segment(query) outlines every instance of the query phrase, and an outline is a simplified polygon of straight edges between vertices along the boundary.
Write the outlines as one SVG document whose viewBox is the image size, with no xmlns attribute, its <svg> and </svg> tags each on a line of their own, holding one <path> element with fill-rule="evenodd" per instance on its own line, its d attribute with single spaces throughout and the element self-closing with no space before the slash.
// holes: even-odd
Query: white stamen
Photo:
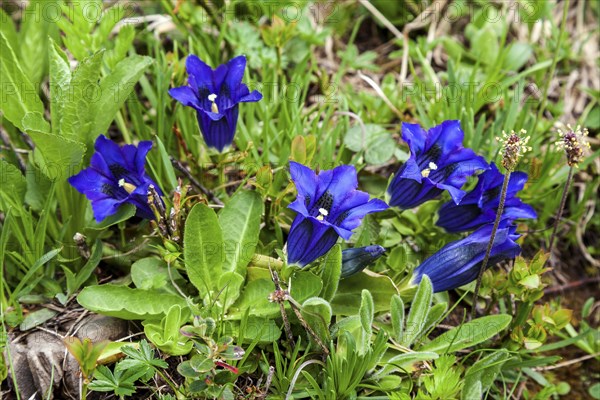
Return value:
<svg viewBox="0 0 600 400">
<path fill-rule="evenodd" d="M 429 169 L 433 170 L 437 170 L 438 168 L 438 166 L 433 162 L 429 162 Z"/>
<path fill-rule="evenodd" d="M 216 94 L 212 93 L 213 94 L 209 94 L 208 99 L 209 101 L 214 102 L 216 100 L 217 96 Z"/>
<path fill-rule="evenodd" d="M 119 187 L 121 187 L 127 192 L 130 194 L 136 190 L 136 186 L 127 182 L 122 178 L 118 182 Z"/>
<path fill-rule="evenodd" d="M 323 208 L 319 208 L 319 210 L 318 210 L 320 214 L 316 217 L 317 220 L 322 221 L 324 220 L 324 217 L 328 216 L 328 212 L 327 210 Z"/>
<path fill-rule="evenodd" d="M 431 171 L 429 168 L 427 168 L 421 171 L 422 178 L 423 177 L 428 177 Z"/>
</svg>

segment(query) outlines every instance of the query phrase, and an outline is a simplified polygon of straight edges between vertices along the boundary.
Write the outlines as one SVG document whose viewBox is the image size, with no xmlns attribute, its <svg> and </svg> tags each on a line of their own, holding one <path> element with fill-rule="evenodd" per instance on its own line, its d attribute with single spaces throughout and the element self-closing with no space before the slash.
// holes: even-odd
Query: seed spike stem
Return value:
<svg viewBox="0 0 600 400">
<path fill-rule="evenodd" d="M 470 318 L 472 321 L 475 317 L 477 308 L 477 302 L 482 279 L 484 273 L 487 267 L 497 232 L 503 212 L 511 171 L 507 169 L 503 182 L 500 199 L 494 224 L 484 258 L 478 275 L 474 292 Z"/>
<path fill-rule="evenodd" d="M 560 204 L 558 209 L 554 223 L 553 230 L 551 235 L 548 250 L 550 256 L 546 259 L 546 263 L 552 255 L 553 248 L 557 234 L 558 228 L 566 202 L 567 197 L 573 177 L 574 167 L 570 166 L 568 176 L 564 186 Z"/>
</svg>

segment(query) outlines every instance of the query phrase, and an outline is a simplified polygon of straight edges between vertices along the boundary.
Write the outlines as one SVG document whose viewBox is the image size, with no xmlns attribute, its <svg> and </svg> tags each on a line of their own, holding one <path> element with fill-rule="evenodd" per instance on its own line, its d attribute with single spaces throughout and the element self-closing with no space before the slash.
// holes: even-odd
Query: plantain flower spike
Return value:
<svg viewBox="0 0 600 400">
<path fill-rule="evenodd" d="M 566 127 L 567 128 L 566 132 L 560 129 L 558 129 L 560 140 L 555 143 L 559 149 L 565 150 L 568 165 L 572 167 L 578 167 L 578 164 L 585 158 L 586 150 L 590 148 L 590 144 L 587 140 L 588 132 L 587 128 L 582 130 L 579 124 L 574 130 L 568 123 Z"/>
<path fill-rule="evenodd" d="M 528 146 L 528 143 L 531 137 L 527 136 L 526 137 L 527 131 L 523 129 L 517 134 L 513 129 L 510 134 L 509 134 L 504 131 L 502 133 L 502 137 L 495 138 L 503 145 L 500 151 L 502 158 L 502 162 L 501 162 L 505 169 L 512 172 L 516 167 L 520 158 L 527 152 L 532 150 L 532 147 Z"/>
</svg>

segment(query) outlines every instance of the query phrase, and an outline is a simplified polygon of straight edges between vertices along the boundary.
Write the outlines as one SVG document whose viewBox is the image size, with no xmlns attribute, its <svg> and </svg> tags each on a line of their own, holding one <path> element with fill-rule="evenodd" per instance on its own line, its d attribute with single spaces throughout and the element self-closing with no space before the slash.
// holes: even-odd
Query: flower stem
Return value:
<svg viewBox="0 0 600 400">
<path fill-rule="evenodd" d="M 559 224 L 562 217 L 562 213 L 563 213 L 567 197 L 572 180 L 574 167 L 570 166 L 568 176 L 564 187 L 560 204 L 557 212 L 556 217 L 554 222 L 553 231 L 551 235 L 549 244 L 548 251 L 550 255 L 546 261 L 551 257 L 553 248 L 557 233 Z"/>
<path fill-rule="evenodd" d="M 503 213 L 505 201 L 507 193 L 508 185 L 510 179 L 511 171 L 507 170 L 504 178 L 498 207 L 496 217 L 484 258 L 479 272 L 473 296 L 473 301 L 470 319 L 474 319 L 476 313 L 478 296 L 483 275 L 487 267 L 497 232 L 501 219 Z"/>
</svg>

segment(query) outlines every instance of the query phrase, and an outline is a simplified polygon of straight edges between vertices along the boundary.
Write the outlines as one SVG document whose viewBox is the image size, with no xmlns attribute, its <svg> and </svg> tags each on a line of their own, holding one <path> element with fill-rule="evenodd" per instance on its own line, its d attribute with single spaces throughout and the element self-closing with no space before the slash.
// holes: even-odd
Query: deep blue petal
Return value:
<svg viewBox="0 0 600 400">
<path fill-rule="evenodd" d="M 213 120 L 206 112 L 200 111 L 197 115 L 198 122 L 205 141 L 208 146 L 216 149 L 221 152 L 224 148 L 232 143 L 235 132 L 235 127 L 232 128 L 224 114 L 219 120 Z"/>
<path fill-rule="evenodd" d="M 289 265 L 295 264 L 302 267 L 322 256 L 334 246 L 338 238 L 338 236 L 334 229 L 328 224 L 324 224 L 312 217 L 306 218 L 302 215 L 298 215 L 292 224 L 287 241 L 287 261 Z"/>
<path fill-rule="evenodd" d="M 425 150 L 425 144 L 427 135 L 425 131 L 424 131 L 419 124 L 402 123 L 401 129 L 402 131 L 402 139 L 408 144 L 411 154 L 419 154 Z"/>
<path fill-rule="evenodd" d="M 291 161 L 290 164 L 290 173 L 293 181 L 294 181 L 297 191 L 297 199 L 288 206 L 293 210 L 306 216 L 309 216 L 308 210 L 316 200 L 315 197 L 315 192 L 318 182 L 317 175 L 309 168 L 297 162 Z"/>
<path fill-rule="evenodd" d="M 464 285 L 472 281 L 478 276 L 488 244 L 492 229 L 492 223 L 484 226 L 465 238 L 448 244 L 426 260 L 414 270 L 415 282 L 419 282 L 423 275 L 428 275 L 432 282 L 435 292 L 450 290 Z M 505 221 L 497 231 L 488 265 L 490 267 L 503 260 L 513 258 L 520 253 L 520 246 L 514 241 L 519 237 L 514 232 L 515 227 L 507 225 Z"/>
<path fill-rule="evenodd" d="M 197 94 L 201 91 L 207 91 L 210 93 L 216 93 L 213 77 L 213 69 L 205 63 L 198 57 L 196 55 L 190 54 L 186 59 L 186 69 L 189 76 L 189 81 L 190 85 Z"/>
<path fill-rule="evenodd" d="M 341 279 L 355 274 L 363 270 L 374 262 L 386 252 L 384 247 L 377 245 L 373 245 L 364 247 L 347 249 L 342 251 L 342 260 Z"/>
<path fill-rule="evenodd" d="M 184 105 L 192 107 L 196 109 L 199 109 L 203 108 L 200 102 L 196 93 L 190 86 L 186 86 L 179 87 L 173 88 L 168 91 L 169 95 Z"/>
<path fill-rule="evenodd" d="M 228 70 L 226 76 L 224 80 L 224 84 L 228 86 L 237 100 L 238 96 L 239 97 L 237 92 L 238 88 L 242 82 L 246 66 L 246 57 L 243 55 L 236 57 L 232 59 L 226 64 Z"/>
</svg>

